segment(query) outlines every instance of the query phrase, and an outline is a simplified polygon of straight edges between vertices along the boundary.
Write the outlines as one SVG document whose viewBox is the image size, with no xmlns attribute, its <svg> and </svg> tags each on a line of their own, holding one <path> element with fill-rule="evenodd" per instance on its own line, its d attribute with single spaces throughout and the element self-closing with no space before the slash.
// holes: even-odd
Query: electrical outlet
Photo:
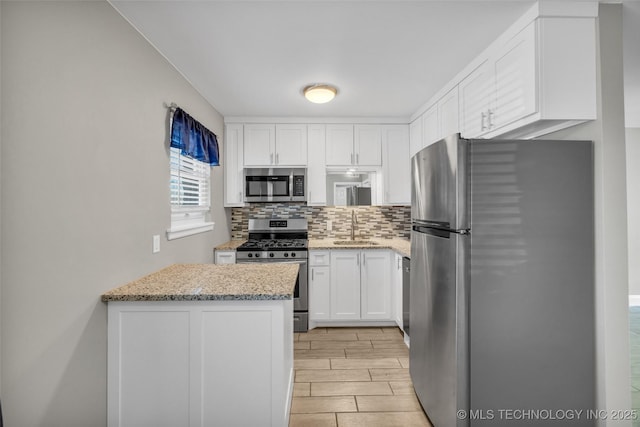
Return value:
<svg viewBox="0 0 640 427">
<path fill-rule="evenodd" d="M 152 244 L 152 253 L 156 253 L 160 252 L 160 235 L 153 235 Z"/>
<path fill-rule="evenodd" d="M 332 231 L 332 222 L 331 220 L 327 220 L 326 227 L 327 231 Z"/>
</svg>

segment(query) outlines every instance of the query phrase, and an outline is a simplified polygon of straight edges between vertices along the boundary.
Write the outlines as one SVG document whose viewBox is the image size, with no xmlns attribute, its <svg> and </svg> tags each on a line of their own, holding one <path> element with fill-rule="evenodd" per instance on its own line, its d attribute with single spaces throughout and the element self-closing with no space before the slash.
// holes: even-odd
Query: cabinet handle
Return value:
<svg viewBox="0 0 640 427">
<path fill-rule="evenodd" d="M 396 259 L 397 261 L 397 269 L 400 269 L 401 267 L 400 260 L 401 259 L 397 257 Z"/>
<path fill-rule="evenodd" d="M 239 191 L 239 202 L 242 202 L 242 191 Z"/>
<path fill-rule="evenodd" d="M 270 156 L 270 164 L 273 164 L 273 153 L 271 153 Z"/>
<path fill-rule="evenodd" d="M 362 265 L 365 266 L 366 264 L 366 254 L 362 254 Z"/>
<path fill-rule="evenodd" d="M 493 110 L 489 109 L 488 111 L 487 120 L 488 124 L 487 128 L 491 130 L 494 126 L 493 120 L 494 114 Z"/>
<path fill-rule="evenodd" d="M 279 153 L 276 153 L 276 164 L 279 164 Z"/>
<path fill-rule="evenodd" d="M 486 116 L 487 116 L 485 112 L 482 112 L 481 115 L 481 131 L 483 131 L 487 129 L 486 124 L 485 126 L 485 122 Z"/>
<path fill-rule="evenodd" d="M 359 154 L 356 153 L 355 155 L 356 159 L 356 164 L 359 164 Z"/>
</svg>

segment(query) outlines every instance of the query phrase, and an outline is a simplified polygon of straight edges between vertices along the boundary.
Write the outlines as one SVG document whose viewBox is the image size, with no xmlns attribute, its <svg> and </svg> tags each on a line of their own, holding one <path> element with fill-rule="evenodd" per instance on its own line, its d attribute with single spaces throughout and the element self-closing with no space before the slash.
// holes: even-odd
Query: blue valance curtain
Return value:
<svg viewBox="0 0 640 427">
<path fill-rule="evenodd" d="M 219 166 L 219 149 L 216 135 L 200 123 L 194 119 L 180 108 L 176 108 L 171 123 L 171 147 L 177 148 L 181 150 L 181 154 L 206 163 L 212 166 Z"/>
</svg>

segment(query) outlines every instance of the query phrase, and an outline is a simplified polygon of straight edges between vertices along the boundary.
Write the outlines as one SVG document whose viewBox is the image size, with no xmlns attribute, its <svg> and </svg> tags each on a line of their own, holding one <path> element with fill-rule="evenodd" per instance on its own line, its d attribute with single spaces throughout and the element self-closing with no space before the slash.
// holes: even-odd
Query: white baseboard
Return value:
<svg viewBox="0 0 640 427">
<path fill-rule="evenodd" d="M 629 295 L 629 306 L 640 306 L 640 295 Z"/>
</svg>

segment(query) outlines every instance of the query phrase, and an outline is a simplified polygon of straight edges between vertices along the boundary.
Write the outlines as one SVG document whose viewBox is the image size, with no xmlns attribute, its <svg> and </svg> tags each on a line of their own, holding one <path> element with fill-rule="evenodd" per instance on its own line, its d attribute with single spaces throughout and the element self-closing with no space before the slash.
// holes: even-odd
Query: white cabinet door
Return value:
<svg viewBox="0 0 640 427">
<path fill-rule="evenodd" d="M 347 124 L 331 124 L 326 126 L 326 166 L 350 166 L 354 163 L 353 140 L 354 140 L 353 125 Z"/>
<path fill-rule="evenodd" d="M 215 253 L 215 264 L 235 264 L 236 262 L 236 251 L 232 250 L 216 250 Z"/>
<path fill-rule="evenodd" d="M 459 116 L 458 112 L 459 106 L 458 87 L 456 86 L 440 99 L 437 103 L 439 128 L 439 140 L 459 132 Z"/>
<path fill-rule="evenodd" d="M 422 116 L 422 135 L 423 137 L 421 149 L 439 140 L 440 139 L 440 135 L 438 123 L 438 114 L 437 105 L 432 105 Z"/>
<path fill-rule="evenodd" d="M 485 62 L 475 70 L 459 84 L 460 110 L 460 130 L 463 137 L 468 138 L 473 138 L 479 136 L 488 131 L 489 111 L 495 96 L 494 74 L 491 70 L 492 65 Z"/>
<path fill-rule="evenodd" d="M 423 148 L 423 142 L 422 131 L 423 133 L 422 124 L 422 115 L 410 123 L 410 157 L 412 157 L 419 151 Z"/>
<path fill-rule="evenodd" d="M 409 130 L 407 125 L 386 125 L 382 127 L 382 144 L 384 156 L 383 166 L 384 182 L 384 197 L 383 204 L 388 205 L 409 205 L 411 201 L 411 189 L 410 176 L 411 166 L 409 152 Z"/>
<path fill-rule="evenodd" d="M 271 124 L 246 124 L 244 127 L 244 165 L 250 167 L 259 167 L 275 165 L 275 125 Z"/>
<path fill-rule="evenodd" d="M 392 319 L 391 311 L 390 262 L 390 255 L 389 251 L 383 250 L 366 250 L 361 253 L 362 260 L 361 267 L 361 318 L 367 320 L 388 320 Z"/>
<path fill-rule="evenodd" d="M 494 60 L 493 64 L 495 77 L 495 95 L 496 103 L 490 111 L 488 127 L 492 130 L 511 123 L 532 114 L 537 111 L 536 78 L 535 23 L 532 23 L 507 43 Z"/>
<path fill-rule="evenodd" d="M 275 153 L 274 164 L 278 166 L 303 166 L 307 165 L 307 125 L 301 124 L 276 124 L 275 129 Z"/>
<path fill-rule="evenodd" d="M 310 320 L 327 320 L 331 318 L 331 267 L 327 266 L 314 266 L 309 268 L 309 316 Z"/>
<path fill-rule="evenodd" d="M 354 150 L 354 165 L 361 166 L 380 166 L 382 162 L 381 133 L 381 127 L 378 125 L 355 125 Z"/>
<path fill-rule="evenodd" d="M 308 145 L 307 184 L 307 204 L 311 206 L 326 206 L 327 202 L 326 179 L 326 163 L 325 158 L 326 136 L 326 129 L 324 124 L 310 124 L 308 127 Z"/>
<path fill-rule="evenodd" d="M 360 319 L 360 251 L 354 250 L 332 250 L 331 255 L 331 319 Z"/>
<path fill-rule="evenodd" d="M 191 399 L 190 376 L 193 369 L 190 338 L 191 328 L 189 310 L 176 306 L 173 311 L 143 311 L 123 310 L 117 313 L 110 302 L 109 307 L 109 385 L 109 426 L 151 425 L 156 426 L 190 426 L 190 405 Z"/>
<path fill-rule="evenodd" d="M 243 154 L 244 150 L 243 139 L 243 124 L 227 124 L 225 133 L 224 158 L 224 207 L 238 207 L 244 205 L 243 198 Z"/>
</svg>

